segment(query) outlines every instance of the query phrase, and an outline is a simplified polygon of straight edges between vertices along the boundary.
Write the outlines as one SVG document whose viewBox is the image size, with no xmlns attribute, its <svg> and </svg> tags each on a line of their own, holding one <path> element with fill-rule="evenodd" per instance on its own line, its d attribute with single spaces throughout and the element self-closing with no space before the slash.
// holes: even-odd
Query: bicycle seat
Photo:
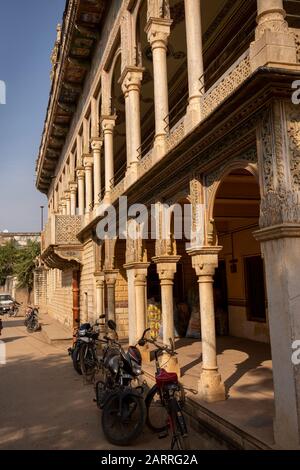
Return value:
<svg viewBox="0 0 300 470">
<path fill-rule="evenodd" d="M 172 383 L 178 383 L 178 377 L 176 373 L 174 372 L 168 372 L 164 369 L 161 369 L 159 373 L 159 374 L 156 375 L 156 382 L 158 386 L 161 386 Z"/>
</svg>

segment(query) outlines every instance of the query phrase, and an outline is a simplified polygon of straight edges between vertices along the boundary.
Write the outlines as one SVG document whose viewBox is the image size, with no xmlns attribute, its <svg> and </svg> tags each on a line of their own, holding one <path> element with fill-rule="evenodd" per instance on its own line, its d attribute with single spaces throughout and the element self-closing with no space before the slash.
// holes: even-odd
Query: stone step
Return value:
<svg viewBox="0 0 300 470">
<path fill-rule="evenodd" d="M 186 399 L 184 410 L 189 428 L 194 430 L 205 438 L 203 442 L 207 441 L 215 443 L 214 448 L 217 450 L 272 450 L 273 448 L 250 434 L 209 410 L 197 401 L 197 398 L 193 398 L 189 395 Z M 151 387 L 155 382 L 153 373 L 149 371 L 149 368 L 145 364 L 143 380 L 144 378 Z"/>
<path fill-rule="evenodd" d="M 53 319 L 48 316 L 44 316 L 41 318 L 42 330 L 42 334 L 45 340 L 48 344 L 55 345 L 66 345 L 66 347 L 71 346 L 73 338 L 72 330 L 63 325 L 57 321 Z"/>
</svg>

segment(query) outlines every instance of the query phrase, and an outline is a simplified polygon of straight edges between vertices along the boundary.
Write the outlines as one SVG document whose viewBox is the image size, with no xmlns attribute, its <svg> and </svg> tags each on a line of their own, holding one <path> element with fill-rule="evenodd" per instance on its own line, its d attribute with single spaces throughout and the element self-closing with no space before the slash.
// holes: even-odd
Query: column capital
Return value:
<svg viewBox="0 0 300 470">
<path fill-rule="evenodd" d="M 180 260 L 182 256 L 177 256 L 173 255 L 175 256 L 164 256 L 154 257 L 152 258 L 153 262 L 157 265 L 157 270 L 160 280 L 173 280 L 175 274 L 177 270 L 177 264 Z"/>
<path fill-rule="evenodd" d="M 104 286 L 105 278 L 105 274 L 102 272 L 95 272 L 94 275 L 96 283 L 96 288 L 100 288 Z"/>
<path fill-rule="evenodd" d="M 109 285 L 115 285 L 119 271 L 118 269 L 113 269 L 115 270 L 105 270 L 103 271 L 105 279 L 105 282 Z"/>
<path fill-rule="evenodd" d="M 83 180 L 85 176 L 85 172 L 83 167 L 78 167 L 76 170 L 76 172 L 78 180 Z"/>
<path fill-rule="evenodd" d="M 70 193 L 76 193 L 78 186 L 76 182 L 74 181 L 75 182 L 71 182 L 70 181 L 69 186 Z"/>
<path fill-rule="evenodd" d="M 219 246 L 208 246 L 197 249 L 195 248 L 188 249 L 187 252 L 192 258 L 192 265 L 196 272 L 197 276 L 206 276 L 211 277 L 215 274 L 215 270 L 218 266 L 218 256 L 223 247 Z"/>
<path fill-rule="evenodd" d="M 103 144 L 103 139 L 99 137 L 95 137 L 91 139 L 91 145 L 92 151 L 101 151 Z"/>
<path fill-rule="evenodd" d="M 133 270 L 143 272 L 147 275 L 147 271 L 149 266 L 150 266 L 150 263 L 146 262 L 130 262 L 132 263 L 128 263 L 124 264 L 124 268 L 127 270 Z"/>
<path fill-rule="evenodd" d="M 113 132 L 113 131 L 117 117 L 116 115 L 102 115 L 101 118 L 101 127 L 104 133 L 109 133 Z"/>
<path fill-rule="evenodd" d="M 93 165 L 93 158 L 91 154 L 85 154 L 84 153 L 83 158 L 84 169 L 91 169 Z"/>
<path fill-rule="evenodd" d="M 119 79 L 119 84 L 121 84 L 123 93 L 125 94 L 133 90 L 140 91 L 142 79 L 143 79 L 143 73 L 145 70 L 145 68 L 132 66 L 126 66 L 123 71 Z"/>
<path fill-rule="evenodd" d="M 172 20 L 165 18 L 154 18 L 150 17 L 145 28 L 145 32 L 147 33 L 148 40 L 152 48 L 167 48 L 168 39 L 170 35 L 170 29 L 173 22 Z"/>
<path fill-rule="evenodd" d="M 253 235 L 256 240 L 260 242 L 266 242 L 272 240 L 276 240 L 284 238 L 300 238 L 300 224 L 294 224 L 284 223 L 282 224 L 269 227 L 263 228 L 254 232 L 253 231 Z"/>
<path fill-rule="evenodd" d="M 70 190 L 65 190 L 64 194 L 66 195 L 64 197 L 65 201 L 70 200 L 71 196 L 71 194 Z"/>
</svg>

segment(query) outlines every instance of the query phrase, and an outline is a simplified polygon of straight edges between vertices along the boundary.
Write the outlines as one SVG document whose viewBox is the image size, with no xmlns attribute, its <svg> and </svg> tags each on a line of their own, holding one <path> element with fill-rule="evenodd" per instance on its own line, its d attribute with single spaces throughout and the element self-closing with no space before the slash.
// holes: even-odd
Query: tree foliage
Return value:
<svg viewBox="0 0 300 470">
<path fill-rule="evenodd" d="M 0 284 L 1 286 L 5 284 L 6 279 L 8 276 L 12 276 L 14 274 L 16 258 L 17 256 L 17 249 L 14 242 L 12 241 L 2 246 L 0 246 Z"/>
<path fill-rule="evenodd" d="M 40 253 L 40 243 L 36 241 L 28 241 L 27 246 L 18 250 L 15 260 L 14 267 L 14 273 L 18 279 L 18 287 L 23 288 L 27 288 L 28 292 L 31 292 L 33 288 L 34 276 L 34 270 L 36 266 L 35 262 Z"/>
</svg>

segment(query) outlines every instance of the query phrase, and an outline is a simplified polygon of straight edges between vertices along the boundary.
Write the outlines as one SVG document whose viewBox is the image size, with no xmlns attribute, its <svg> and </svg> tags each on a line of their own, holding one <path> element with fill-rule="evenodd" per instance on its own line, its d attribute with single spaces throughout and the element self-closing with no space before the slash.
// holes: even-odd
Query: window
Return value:
<svg viewBox="0 0 300 470">
<path fill-rule="evenodd" d="M 246 298 L 247 312 L 248 320 L 255 321 L 266 322 L 266 299 L 265 290 L 264 269 L 263 260 L 261 256 L 252 256 L 244 258 L 245 277 L 246 289 Z"/>
</svg>

